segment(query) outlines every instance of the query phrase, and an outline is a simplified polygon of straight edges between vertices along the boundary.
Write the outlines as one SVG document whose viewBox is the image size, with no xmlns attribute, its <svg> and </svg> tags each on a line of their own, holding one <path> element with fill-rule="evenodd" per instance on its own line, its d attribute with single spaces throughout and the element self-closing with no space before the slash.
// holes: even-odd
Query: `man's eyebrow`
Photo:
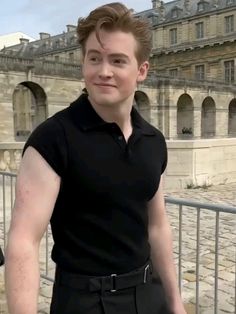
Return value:
<svg viewBox="0 0 236 314">
<path fill-rule="evenodd" d="M 113 57 L 122 58 L 129 59 L 129 58 L 126 54 L 120 53 L 112 53 L 109 55 Z"/>
<path fill-rule="evenodd" d="M 95 53 L 100 54 L 100 51 L 99 51 L 95 49 L 92 49 L 88 50 L 87 54 Z"/>
<path fill-rule="evenodd" d="M 113 53 L 109 54 L 109 56 L 114 57 L 129 59 L 129 58 L 126 54 L 122 53 Z M 102 53 L 98 50 L 94 49 L 89 49 L 87 53 L 88 55 L 93 53 L 97 54 L 101 54 Z"/>
</svg>

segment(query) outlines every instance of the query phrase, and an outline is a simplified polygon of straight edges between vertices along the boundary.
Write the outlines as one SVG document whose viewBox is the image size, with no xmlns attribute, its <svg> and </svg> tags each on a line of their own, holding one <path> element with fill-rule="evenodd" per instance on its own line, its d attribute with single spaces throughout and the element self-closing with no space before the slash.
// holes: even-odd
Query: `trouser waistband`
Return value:
<svg viewBox="0 0 236 314">
<path fill-rule="evenodd" d="M 134 287 L 138 285 L 148 283 L 146 282 L 151 282 L 152 274 L 152 266 L 150 261 L 142 267 L 128 273 L 122 274 L 116 275 L 118 274 L 112 274 L 108 276 L 86 276 L 67 272 L 60 269 L 57 265 L 56 270 L 56 274 L 55 279 L 57 283 L 66 285 L 76 289 L 90 291 L 90 292 L 103 291 L 107 291 L 114 292 L 122 289 Z"/>
</svg>

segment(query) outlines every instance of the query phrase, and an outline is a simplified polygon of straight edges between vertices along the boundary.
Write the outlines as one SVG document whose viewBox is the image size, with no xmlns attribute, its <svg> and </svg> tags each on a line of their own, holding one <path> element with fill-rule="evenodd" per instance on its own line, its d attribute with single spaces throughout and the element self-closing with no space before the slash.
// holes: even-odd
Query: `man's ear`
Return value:
<svg viewBox="0 0 236 314">
<path fill-rule="evenodd" d="M 149 68 L 149 63 L 150 62 L 146 61 L 144 62 L 139 66 L 139 70 L 137 78 L 137 82 L 142 82 L 147 76 L 147 75 Z"/>
</svg>

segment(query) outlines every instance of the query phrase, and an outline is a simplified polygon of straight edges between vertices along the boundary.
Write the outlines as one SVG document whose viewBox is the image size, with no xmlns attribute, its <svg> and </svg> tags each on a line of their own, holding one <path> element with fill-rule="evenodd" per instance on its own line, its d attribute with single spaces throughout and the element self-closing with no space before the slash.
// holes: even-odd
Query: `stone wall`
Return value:
<svg viewBox="0 0 236 314">
<path fill-rule="evenodd" d="M 23 85 L 30 89 L 36 100 L 36 106 L 39 108 L 45 107 L 46 116 L 50 116 L 59 110 L 69 105 L 72 101 L 76 99 L 81 92 L 84 85 L 83 80 L 76 78 L 72 78 L 48 75 L 42 75 L 29 72 L 12 72 L 14 71 L 5 72 L 0 70 L 0 138 L 0 142 L 11 142 L 15 140 L 14 131 L 14 103 L 13 95 L 19 84 Z M 42 95 L 45 95 L 44 103 L 42 103 Z"/>
<path fill-rule="evenodd" d="M 236 138 L 230 138 L 226 139 L 219 139 L 183 140 L 167 141 L 168 151 L 168 165 L 165 174 L 165 185 L 166 189 L 192 188 L 201 186 L 203 187 L 211 185 L 215 185 L 236 182 Z"/>
<path fill-rule="evenodd" d="M 5 142 L 4 143 L 0 143 L 0 171 L 4 171 L 14 173 L 19 169 L 19 167 L 21 159 L 21 155 L 24 144 L 24 142 L 11 142 L 13 143 L 7 142 L 9 143 Z"/>
<path fill-rule="evenodd" d="M 229 138 L 227 139 L 213 139 L 191 140 L 167 140 L 168 152 L 168 165 L 164 176 L 165 178 L 165 188 L 169 190 L 214 185 L 236 182 L 236 138 Z M 24 144 L 22 141 L 17 143 L 0 143 L 0 171 L 16 172 L 19 166 L 22 149 Z"/>
</svg>

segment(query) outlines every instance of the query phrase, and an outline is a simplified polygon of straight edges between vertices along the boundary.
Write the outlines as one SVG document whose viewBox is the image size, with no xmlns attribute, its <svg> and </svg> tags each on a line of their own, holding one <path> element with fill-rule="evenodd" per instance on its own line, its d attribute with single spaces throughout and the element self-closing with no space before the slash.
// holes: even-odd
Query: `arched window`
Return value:
<svg viewBox="0 0 236 314">
<path fill-rule="evenodd" d="M 135 99 L 135 104 L 136 108 L 146 121 L 150 122 L 150 102 L 148 97 L 147 94 L 142 91 L 139 90 L 135 92 L 134 101 Z"/>
<path fill-rule="evenodd" d="M 207 97 L 203 102 L 202 106 L 201 115 L 201 136 L 204 138 L 208 138 L 213 137 L 215 136 L 216 116 L 216 110 L 214 101 L 211 97 Z"/>
<path fill-rule="evenodd" d="M 192 138 L 194 133 L 193 116 L 193 102 L 191 97 L 187 94 L 184 94 L 179 97 L 177 104 L 177 136 L 180 138 Z"/>
<path fill-rule="evenodd" d="M 40 123 L 46 119 L 46 95 L 42 88 L 38 85 L 32 82 L 23 82 L 15 88 L 13 95 L 13 104 L 14 126 L 15 141 L 25 141 L 28 137 L 33 129 Z"/>
<path fill-rule="evenodd" d="M 228 120 L 228 135 L 231 136 L 236 137 L 236 99 L 235 99 L 231 101 L 229 105 Z"/>
</svg>

